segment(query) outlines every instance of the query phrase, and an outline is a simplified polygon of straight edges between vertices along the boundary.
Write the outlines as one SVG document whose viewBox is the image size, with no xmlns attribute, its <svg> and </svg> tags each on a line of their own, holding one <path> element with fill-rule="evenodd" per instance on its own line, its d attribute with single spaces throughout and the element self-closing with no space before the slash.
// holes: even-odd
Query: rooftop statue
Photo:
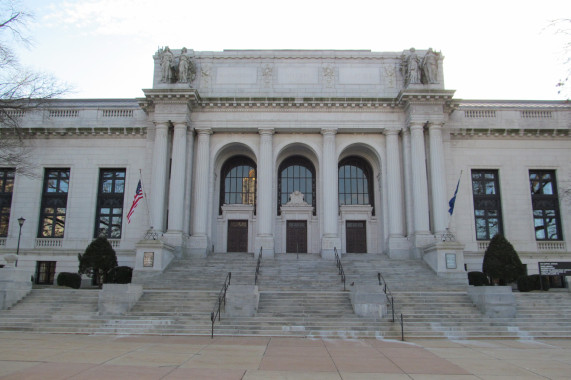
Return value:
<svg viewBox="0 0 571 380">
<path fill-rule="evenodd" d="M 433 51 L 432 48 L 429 48 L 422 62 L 422 66 L 424 78 L 424 83 L 429 84 L 438 83 L 438 54 Z"/>
</svg>

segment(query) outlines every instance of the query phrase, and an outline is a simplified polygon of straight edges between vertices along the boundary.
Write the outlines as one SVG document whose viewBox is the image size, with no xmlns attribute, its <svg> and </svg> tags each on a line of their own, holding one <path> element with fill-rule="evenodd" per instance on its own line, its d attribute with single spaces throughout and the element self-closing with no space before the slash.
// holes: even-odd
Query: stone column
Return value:
<svg viewBox="0 0 571 380">
<path fill-rule="evenodd" d="M 428 187 L 427 182 L 426 161 L 423 125 L 418 123 L 412 123 L 410 127 L 411 135 L 411 160 L 412 186 L 414 211 L 414 225 L 415 235 L 430 235 L 429 216 Z"/>
<path fill-rule="evenodd" d="M 207 233 L 209 188 L 210 160 L 210 136 L 212 133 L 212 129 L 197 129 L 198 139 L 196 158 L 195 180 L 193 201 L 194 209 L 192 221 L 192 235 L 190 239 L 190 251 L 191 255 L 206 256 L 210 251 L 210 242 Z"/>
<path fill-rule="evenodd" d="M 386 139 L 387 165 L 387 184 L 389 231 L 389 248 L 388 253 L 391 258 L 408 258 L 408 243 L 403 235 L 403 218 L 404 214 L 403 210 L 402 185 L 402 177 L 401 162 L 399 148 L 399 130 L 390 129 L 385 131 Z"/>
<path fill-rule="evenodd" d="M 322 129 L 321 133 L 323 137 L 323 153 L 321 162 L 323 209 L 323 230 L 321 254 L 323 258 L 330 259 L 334 259 L 334 247 L 340 254 L 341 243 L 338 234 L 338 165 L 336 153 L 336 129 Z"/>
<path fill-rule="evenodd" d="M 404 175 L 405 200 L 406 218 L 406 236 L 411 236 L 414 232 L 413 204 L 412 189 L 411 159 L 411 152 L 410 131 L 405 127 L 402 132 L 403 157 Z"/>
<path fill-rule="evenodd" d="M 429 124 L 430 158 L 431 181 L 432 199 L 432 212 L 434 224 L 434 233 L 441 235 L 446 231 L 448 215 L 447 217 L 446 186 L 445 168 L 444 157 L 444 150 L 442 138 L 442 125 L 438 124 Z"/>
<path fill-rule="evenodd" d="M 257 255 L 261 246 L 263 257 L 274 257 L 274 224 L 272 217 L 274 214 L 274 209 L 272 205 L 274 164 L 273 163 L 273 139 L 274 129 L 268 128 L 263 128 L 258 130 L 260 135 L 259 158 L 257 165 L 257 190 L 258 194 L 256 207 L 257 219 L 258 233 L 255 240 L 255 254 Z"/>
<path fill-rule="evenodd" d="M 186 176 L 184 208 L 183 223 L 183 231 L 184 235 L 190 235 L 190 225 L 192 202 L 192 185 L 193 163 L 194 141 L 194 131 L 191 129 L 187 131 L 186 140 L 187 138 L 187 155 L 186 160 L 187 164 L 186 169 Z"/>
<path fill-rule="evenodd" d="M 150 206 L 151 210 L 152 226 L 156 232 L 164 232 L 165 195 L 166 191 L 166 183 L 168 156 L 168 123 L 156 123 L 155 132 L 155 138 L 153 151 L 152 168 L 152 189 Z"/>
<path fill-rule="evenodd" d="M 170 175 L 169 198 L 168 230 L 165 236 L 168 242 L 175 247 L 175 252 L 180 253 L 182 245 L 184 206 L 184 201 L 186 177 L 186 173 L 187 127 L 186 123 L 174 123 L 174 129 L 172 151 L 171 171 Z"/>
</svg>

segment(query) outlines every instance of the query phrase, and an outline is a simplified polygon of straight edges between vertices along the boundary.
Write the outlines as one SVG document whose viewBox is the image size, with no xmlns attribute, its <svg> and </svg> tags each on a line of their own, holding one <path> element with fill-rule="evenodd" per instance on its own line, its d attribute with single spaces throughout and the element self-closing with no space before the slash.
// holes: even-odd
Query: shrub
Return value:
<svg viewBox="0 0 571 380">
<path fill-rule="evenodd" d="M 520 277 L 525 275 L 525 269 L 517 253 L 514 248 L 504 236 L 497 234 L 492 239 L 485 253 L 482 268 L 482 272 L 492 280 L 492 282 L 499 281 L 500 284 L 512 283 Z"/>
<path fill-rule="evenodd" d="M 81 276 L 77 273 L 62 272 L 58 274 L 57 281 L 57 285 L 60 286 L 65 286 L 70 287 L 75 289 L 79 289 L 81 285 Z"/>
<path fill-rule="evenodd" d="M 117 267 L 117 258 L 114 250 L 106 237 L 100 236 L 88 245 L 83 255 L 78 254 L 79 266 L 79 274 L 85 274 L 89 277 L 94 279 L 94 283 L 100 286 L 106 281 L 107 273 L 113 268 Z"/>
<path fill-rule="evenodd" d="M 518 290 L 521 292 L 526 292 L 536 290 L 541 290 L 543 285 L 543 290 L 547 291 L 550 287 L 549 276 L 541 276 L 541 282 L 539 275 L 531 275 L 529 276 L 524 276 L 519 278 L 517 282 Z"/>
<path fill-rule="evenodd" d="M 110 270 L 107 276 L 107 283 L 126 284 L 131 283 L 133 269 L 127 266 L 119 266 Z"/>
<path fill-rule="evenodd" d="M 480 286 L 485 286 L 489 285 L 489 282 L 487 277 L 483 272 L 473 271 L 468 273 L 468 275 L 469 285 Z"/>
</svg>

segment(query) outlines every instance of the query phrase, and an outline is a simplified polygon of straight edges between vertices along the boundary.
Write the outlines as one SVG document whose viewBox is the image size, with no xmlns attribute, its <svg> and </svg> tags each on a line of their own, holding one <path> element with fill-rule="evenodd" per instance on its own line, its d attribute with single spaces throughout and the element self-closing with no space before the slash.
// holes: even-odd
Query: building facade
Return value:
<svg viewBox="0 0 571 380">
<path fill-rule="evenodd" d="M 48 283 L 58 272 L 77 271 L 77 256 L 96 236 L 107 235 L 118 253 L 119 263 L 141 271 L 162 270 L 176 256 L 231 252 L 260 252 L 267 257 L 283 253 L 308 253 L 330 258 L 337 253 L 387 254 L 390 259 L 414 258 L 427 261 L 438 272 L 480 270 L 483 254 L 491 237 L 500 232 L 510 240 L 531 273 L 537 273 L 537 261 L 566 261 L 570 253 L 566 240 L 571 234 L 570 206 L 571 176 L 571 104 L 561 101 L 507 101 L 454 99 L 454 91 L 444 88 L 443 55 L 429 50 L 388 53 L 365 51 L 241 51 L 204 52 L 163 48 L 154 55 L 154 86 L 137 99 L 54 100 L 46 109 L 18 115 L 36 173 L 22 176 L 14 167 L 0 167 L 0 254 L 19 252 L 18 265 L 36 271 L 36 281 Z M 133 213 L 129 213 L 140 180 L 142 196 Z M 448 202 L 457 191 L 453 214 Z M 454 262 L 435 262 L 448 259 L 453 251 Z M 19 217 L 26 218 L 20 232 Z"/>
</svg>

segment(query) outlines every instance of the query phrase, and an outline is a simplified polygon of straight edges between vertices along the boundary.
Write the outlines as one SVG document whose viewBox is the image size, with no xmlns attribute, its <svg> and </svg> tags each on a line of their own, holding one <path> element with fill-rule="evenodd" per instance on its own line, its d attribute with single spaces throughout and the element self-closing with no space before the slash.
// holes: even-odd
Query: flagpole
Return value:
<svg viewBox="0 0 571 380">
<path fill-rule="evenodd" d="M 142 169 L 139 169 L 140 176 L 141 186 L 143 193 L 146 205 L 148 219 L 150 228 L 152 228 L 152 224 L 151 220 L 149 204 L 148 203 L 148 199 L 145 188 L 144 183 L 142 179 Z"/>
</svg>

